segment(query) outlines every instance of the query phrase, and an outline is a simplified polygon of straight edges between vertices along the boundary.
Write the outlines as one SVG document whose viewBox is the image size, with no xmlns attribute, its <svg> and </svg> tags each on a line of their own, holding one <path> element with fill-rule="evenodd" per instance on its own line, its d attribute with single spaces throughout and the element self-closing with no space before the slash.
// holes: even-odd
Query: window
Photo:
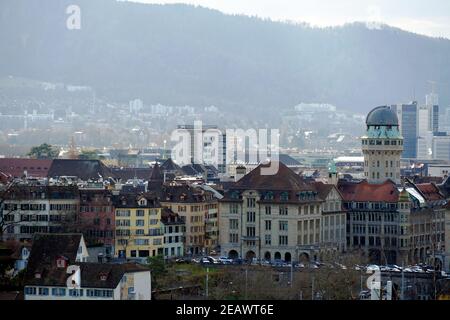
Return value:
<svg viewBox="0 0 450 320">
<path fill-rule="evenodd" d="M 40 295 L 48 296 L 49 294 L 49 289 L 47 288 L 39 288 L 38 293 Z"/>
<path fill-rule="evenodd" d="M 279 245 L 282 246 L 287 246 L 288 244 L 288 236 L 282 235 L 284 236 L 279 236 Z"/>
<path fill-rule="evenodd" d="M 229 222 L 229 228 L 233 230 L 237 230 L 239 225 L 238 220 L 239 219 L 230 219 Z"/>
<path fill-rule="evenodd" d="M 265 214 L 267 215 L 271 215 L 271 206 L 265 206 Z"/>
<path fill-rule="evenodd" d="M 74 297 L 82 297 L 83 295 L 83 291 L 85 290 L 81 289 L 69 289 L 69 296 Z"/>
<path fill-rule="evenodd" d="M 267 245 L 271 245 L 271 235 L 265 235 L 265 244 Z"/>
<path fill-rule="evenodd" d="M 116 226 L 130 226 L 130 220 L 116 220 Z"/>
<path fill-rule="evenodd" d="M 239 210 L 238 204 L 234 203 L 230 204 L 230 213 L 235 214 L 237 214 L 239 212 L 238 208 Z"/>
<path fill-rule="evenodd" d="M 256 217 L 255 212 L 247 212 L 247 222 L 254 223 L 256 221 Z"/>
<path fill-rule="evenodd" d="M 282 231 L 288 231 L 288 222 L 286 221 L 279 221 L 279 230 Z"/>
<path fill-rule="evenodd" d="M 247 227 L 247 237 L 255 237 L 255 227 Z"/>
<path fill-rule="evenodd" d="M 254 208 L 256 204 L 256 199 L 254 198 L 247 198 L 247 207 L 252 208 Z"/>
<path fill-rule="evenodd" d="M 144 217 L 145 211 L 144 210 L 136 210 L 136 216 L 142 217 L 143 215 Z"/>
<path fill-rule="evenodd" d="M 25 287 L 25 291 L 24 289 L 26 295 L 36 295 L 37 289 L 36 291 L 36 287 Z"/>
<path fill-rule="evenodd" d="M 144 226 L 145 224 L 145 220 L 136 220 L 136 226 Z"/>
<path fill-rule="evenodd" d="M 230 235 L 229 239 L 230 243 L 238 243 L 238 234 L 230 233 Z"/>
<path fill-rule="evenodd" d="M 147 239 L 135 239 L 134 242 L 135 240 L 135 245 L 149 245 L 149 240 Z"/>
<path fill-rule="evenodd" d="M 280 206 L 279 209 L 279 214 L 282 215 L 288 215 L 288 207 L 286 206 Z"/>
<path fill-rule="evenodd" d="M 116 216 L 121 217 L 130 217 L 130 210 L 116 210 Z"/>
<path fill-rule="evenodd" d="M 55 296 L 65 296 L 66 294 L 66 289 L 64 288 L 52 288 L 52 295 Z"/>
<path fill-rule="evenodd" d="M 265 230 L 270 231 L 271 229 L 271 222 L 273 221 L 269 220 L 265 220 Z"/>
</svg>

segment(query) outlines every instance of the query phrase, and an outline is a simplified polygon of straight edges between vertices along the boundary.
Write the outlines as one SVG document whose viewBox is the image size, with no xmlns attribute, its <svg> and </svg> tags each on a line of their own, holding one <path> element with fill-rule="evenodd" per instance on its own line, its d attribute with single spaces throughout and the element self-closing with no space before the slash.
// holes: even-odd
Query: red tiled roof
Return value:
<svg viewBox="0 0 450 320">
<path fill-rule="evenodd" d="M 47 177 L 48 172 L 52 163 L 52 160 L 38 159 L 12 158 L 0 158 L 0 170 L 4 175 L 8 175 L 12 177 L 23 177 L 25 170 L 29 176 L 38 177 Z"/>
<path fill-rule="evenodd" d="M 398 202 L 399 192 L 396 186 L 392 181 L 388 180 L 382 184 L 369 184 L 366 180 L 358 183 L 352 182 L 339 182 L 338 188 L 342 195 L 345 201 L 366 202 Z"/>
<path fill-rule="evenodd" d="M 427 201 L 445 200 L 444 199 L 443 195 L 439 192 L 439 190 L 435 184 L 431 183 L 424 183 L 422 184 L 416 184 L 417 187 L 424 196 Z"/>
</svg>

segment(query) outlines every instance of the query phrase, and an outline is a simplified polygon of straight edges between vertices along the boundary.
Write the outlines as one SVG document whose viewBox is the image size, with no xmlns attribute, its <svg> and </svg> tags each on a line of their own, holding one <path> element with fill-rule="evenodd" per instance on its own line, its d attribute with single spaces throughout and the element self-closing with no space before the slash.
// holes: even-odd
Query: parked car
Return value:
<svg viewBox="0 0 450 320">
<path fill-rule="evenodd" d="M 263 260 L 261 263 L 261 265 L 266 266 L 271 266 L 271 261 L 267 260 Z"/>
<path fill-rule="evenodd" d="M 422 267 L 418 265 L 414 265 L 416 266 L 411 267 L 412 272 L 418 273 L 422 273 L 426 272 L 422 269 Z"/>
<path fill-rule="evenodd" d="M 223 257 L 219 257 L 218 260 L 221 264 L 228 265 L 233 263 L 233 259 L 232 259 L 222 256 Z"/>
<path fill-rule="evenodd" d="M 283 267 L 284 261 L 282 260 L 277 259 L 277 260 L 272 261 L 272 266 L 275 267 Z"/>
<path fill-rule="evenodd" d="M 377 265 L 369 265 L 368 267 L 367 265 L 366 272 L 366 273 L 371 274 L 375 272 L 376 271 L 381 271 L 379 266 Z"/>
<path fill-rule="evenodd" d="M 232 264 L 236 265 L 240 265 L 243 264 L 244 260 L 240 258 L 236 258 L 235 260 L 234 258 Z"/>
<path fill-rule="evenodd" d="M 387 265 L 387 266 L 389 269 L 389 271 L 394 272 L 400 272 L 402 271 L 402 267 L 401 267 L 397 265 L 394 265 L 390 264 L 392 265 Z"/>
<path fill-rule="evenodd" d="M 211 256 L 207 256 L 203 258 L 205 258 L 210 262 L 208 263 L 215 264 L 220 264 L 220 261 L 217 259 Z"/>
<path fill-rule="evenodd" d="M 185 264 L 190 262 L 186 259 L 182 258 L 177 258 L 176 260 L 175 258 L 175 263 L 180 264 Z"/>
</svg>

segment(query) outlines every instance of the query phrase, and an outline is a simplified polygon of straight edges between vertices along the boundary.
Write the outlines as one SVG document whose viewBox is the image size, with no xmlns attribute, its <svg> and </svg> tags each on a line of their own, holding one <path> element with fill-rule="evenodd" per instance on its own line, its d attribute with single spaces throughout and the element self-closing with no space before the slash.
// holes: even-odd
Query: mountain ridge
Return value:
<svg viewBox="0 0 450 320">
<path fill-rule="evenodd" d="M 405 102 L 415 99 L 422 101 L 426 92 L 430 90 L 428 79 L 443 84 L 439 88 L 442 104 L 446 106 L 450 101 L 448 90 L 443 90 L 450 81 L 450 39 L 424 36 L 385 25 L 380 29 L 368 29 L 364 22 L 359 22 L 337 27 L 318 28 L 239 15 L 227 15 L 216 10 L 190 5 L 159 5 L 107 0 L 39 0 L 5 0 L 0 3 L 0 38 L 5 59 L 0 60 L 0 76 L 11 75 L 94 87 L 99 95 L 123 102 L 140 96 L 146 103 L 212 105 L 229 110 L 250 114 L 267 115 L 303 102 L 317 102 L 330 103 L 348 110 L 364 112 L 377 105 Z M 67 30 L 64 25 L 67 18 L 66 6 L 77 3 L 81 9 L 81 30 Z"/>
</svg>

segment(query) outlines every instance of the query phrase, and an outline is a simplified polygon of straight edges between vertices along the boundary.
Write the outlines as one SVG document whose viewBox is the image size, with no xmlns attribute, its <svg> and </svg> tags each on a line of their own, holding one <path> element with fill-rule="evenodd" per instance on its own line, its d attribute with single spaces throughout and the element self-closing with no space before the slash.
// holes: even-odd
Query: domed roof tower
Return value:
<svg viewBox="0 0 450 320">
<path fill-rule="evenodd" d="M 366 121 L 367 126 L 398 126 L 399 124 L 398 118 L 396 114 L 390 107 L 386 106 L 379 106 L 371 111 L 367 116 Z"/>
<path fill-rule="evenodd" d="M 366 179 L 371 183 L 382 183 L 389 179 L 399 184 L 400 182 L 400 160 L 403 149 L 403 138 L 400 134 L 398 117 L 394 111 L 389 106 L 381 106 L 374 109 L 367 115 L 366 122 L 367 128 L 366 135 L 362 137 L 362 149 L 364 156 L 364 174 Z"/>
</svg>

